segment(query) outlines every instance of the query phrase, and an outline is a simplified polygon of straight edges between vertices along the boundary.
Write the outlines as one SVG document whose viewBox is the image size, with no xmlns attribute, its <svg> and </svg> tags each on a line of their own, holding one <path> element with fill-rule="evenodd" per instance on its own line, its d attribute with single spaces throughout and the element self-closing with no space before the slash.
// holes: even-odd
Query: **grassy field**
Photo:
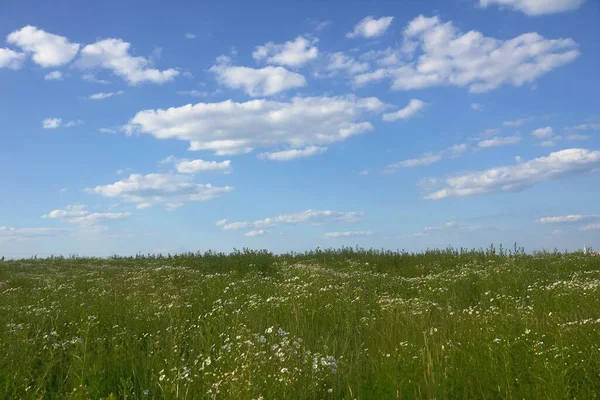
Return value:
<svg viewBox="0 0 600 400">
<path fill-rule="evenodd" d="M 413 254 L 347 248 L 277 256 L 265 252 L 237 251 L 228 255 L 212 253 L 171 256 L 98 259 L 71 258 L 31 259 L 0 263 L 0 399 L 390 399 L 594 399 L 600 392 L 600 257 L 561 253 L 526 255 L 519 249 L 508 252 L 491 249 L 483 251 L 447 250 Z"/>
</svg>

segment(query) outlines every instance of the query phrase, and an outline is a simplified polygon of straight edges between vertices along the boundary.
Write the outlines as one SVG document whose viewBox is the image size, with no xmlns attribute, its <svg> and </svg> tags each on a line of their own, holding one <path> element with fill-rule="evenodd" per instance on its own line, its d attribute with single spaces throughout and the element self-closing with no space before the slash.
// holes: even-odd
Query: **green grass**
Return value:
<svg viewBox="0 0 600 400">
<path fill-rule="evenodd" d="M 447 250 L 413 254 L 349 248 L 276 256 L 267 252 L 237 251 L 228 255 L 213 253 L 102 259 L 80 258 L 27 259 L 0 263 L 0 399 L 341 399 L 594 399 L 600 391 L 600 257 L 554 253 L 527 255 L 518 247 L 508 252 L 491 248 L 485 251 Z"/>
</svg>

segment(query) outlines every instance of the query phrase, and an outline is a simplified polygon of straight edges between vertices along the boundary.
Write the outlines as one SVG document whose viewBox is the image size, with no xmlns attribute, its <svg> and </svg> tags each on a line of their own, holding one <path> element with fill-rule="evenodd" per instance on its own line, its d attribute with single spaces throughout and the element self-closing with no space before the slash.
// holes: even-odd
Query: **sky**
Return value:
<svg viewBox="0 0 600 400">
<path fill-rule="evenodd" d="M 413 251 L 451 246 L 474 248 L 518 244 L 526 249 L 577 250 L 585 244 L 600 249 L 600 79 L 600 2 L 595 0 L 287 1 L 156 2 L 152 1 L 103 2 L 4 0 L 0 4 L 0 254 L 10 258 L 72 254 L 98 256 L 253 248 L 281 252 L 347 246 Z"/>
</svg>

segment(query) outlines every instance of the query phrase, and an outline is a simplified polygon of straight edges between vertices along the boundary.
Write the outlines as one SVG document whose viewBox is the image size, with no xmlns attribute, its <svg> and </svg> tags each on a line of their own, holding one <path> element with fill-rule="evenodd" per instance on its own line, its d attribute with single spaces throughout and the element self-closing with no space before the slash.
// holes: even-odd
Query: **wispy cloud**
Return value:
<svg viewBox="0 0 600 400">
<path fill-rule="evenodd" d="M 437 200 L 449 197 L 464 197 L 479 194 L 518 190 L 538 184 L 545 181 L 569 177 L 574 175 L 588 173 L 597 169 L 600 165 L 600 151 L 573 148 L 551 153 L 545 157 L 540 157 L 526 162 L 522 162 L 515 165 L 489 169 L 484 171 L 469 173 L 452 177 L 445 180 L 446 187 L 429 194 L 424 199 Z"/>
<path fill-rule="evenodd" d="M 118 96 L 124 94 L 124 90 L 118 90 L 120 91 L 112 92 L 103 92 L 95 93 L 89 96 L 88 99 L 93 100 L 101 100 L 116 96 Z"/>
</svg>

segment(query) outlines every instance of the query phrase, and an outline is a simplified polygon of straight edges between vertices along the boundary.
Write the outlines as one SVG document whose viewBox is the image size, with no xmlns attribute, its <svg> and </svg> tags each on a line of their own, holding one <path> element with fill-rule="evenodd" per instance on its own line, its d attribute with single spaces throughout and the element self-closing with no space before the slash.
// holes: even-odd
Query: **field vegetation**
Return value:
<svg viewBox="0 0 600 400">
<path fill-rule="evenodd" d="M 492 247 L 485 250 L 450 249 L 413 253 L 346 248 L 280 255 L 246 250 L 225 254 L 216 253 L 100 258 L 58 257 L 0 262 L 0 399 L 503 399 L 594 399 L 600 392 L 600 257 L 554 252 L 529 255 L 516 246 L 509 251 Z"/>
</svg>

